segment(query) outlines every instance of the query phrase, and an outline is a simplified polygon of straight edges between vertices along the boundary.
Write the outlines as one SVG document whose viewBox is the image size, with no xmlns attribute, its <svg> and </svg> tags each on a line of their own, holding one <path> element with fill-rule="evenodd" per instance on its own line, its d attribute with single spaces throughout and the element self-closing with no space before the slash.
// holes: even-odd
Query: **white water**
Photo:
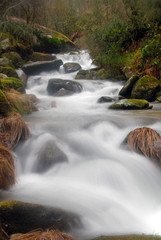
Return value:
<svg viewBox="0 0 161 240">
<path fill-rule="evenodd" d="M 59 72 L 47 73 L 43 73 L 39 76 L 29 77 L 27 92 L 35 94 L 40 100 L 39 107 L 40 111 L 25 117 L 25 120 L 30 128 L 32 137 L 19 148 L 16 153 L 17 183 L 9 192 L 3 192 L 3 197 L 6 198 L 37 203 L 57 207 L 77 213 L 81 218 L 84 227 L 76 233 L 80 236 L 94 236 L 106 234 L 124 234 L 128 233 L 161 234 L 161 171 L 150 162 L 142 156 L 121 149 L 120 145 L 128 133 L 133 129 L 140 126 L 149 126 L 161 133 L 160 114 L 160 109 L 141 111 L 113 111 L 108 109 L 110 103 L 102 104 L 97 103 L 98 98 L 104 95 L 113 97 L 117 96 L 122 83 L 113 83 L 109 81 L 79 80 L 83 87 L 82 93 L 67 97 L 51 97 L 47 95 L 46 89 L 48 80 L 51 78 L 74 79 L 76 73 L 69 74 L 65 74 L 62 67 Z M 44 144 L 50 139 L 54 139 L 59 147 L 68 156 L 68 163 L 63 163 L 54 166 L 48 171 L 43 174 L 33 173 L 33 167 L 35 166 L 38 153 Z M 66 54 L 56 56 L 62 59 L 64 63 L 74 61 L 80 63 L 83 69 L 89 69 L 93 67 L 92 62 L 87 52 L 84 51 L 79 54 L 73 55 Z M 51 108 L 51 102 L 56 102 L 56 108 Z"/>
</svg>

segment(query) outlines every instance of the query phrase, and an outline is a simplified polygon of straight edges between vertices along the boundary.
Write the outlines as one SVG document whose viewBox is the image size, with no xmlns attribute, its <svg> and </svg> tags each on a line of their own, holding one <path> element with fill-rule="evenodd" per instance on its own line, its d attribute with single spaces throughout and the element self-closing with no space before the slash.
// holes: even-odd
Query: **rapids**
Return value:
<svg viewBox="0 0 161 240">
<path fill-rule="evenodd" d="M 101 104 L 97 103 L 98 98 L 105 95 L 116 98 L 123 83 L 98 80 L 78 80 L 83 86 L 83 90 L 81 93 L 66 97 L 52 97 L 47 95 L 46 89 L 49 78 L 74 79 L 76 73 L 65 74 L 62 66 L 58 72 L 44 72 L 37 76 L 31 76 L 28 80 L 27 93 L 35 94 L 41 101 L 38 103 L 39 111 L 24 117 L 29 127 L 32 134 L 31 138 L 22 145 L 16 149 L 15 155 L 16 163 L 17 181 L 16 185 L 9 190 L 2 192 L 3 199 L 13 199 L 57 207 L 77 213 L 81 218 L 83 225 L 82 229 L 76 230 L 75 235 L 82 237 L 89 237 L 101 235 L 138 233 L 145 234 L 161 234 L 161 171 L 149 161 L 142 156 L 135 153 L 128 152 L 120 147 L 121 143 L 130 131 L 138 127 L 145 126 L 151 127 L 161 133 L 160 104 L 154 106 L 154 110 L 136 111 L 119 111 L 109 110 L 108 107 L 111 103 Z M 68 162 L 55 165 L 48 171 L 42 174 L 34 173 L 33 171 L 39 151 L 48 140 L 55 140 L 59 147 L 68 156 Z M 95 67 L 87 51 L 82 51 L 74 55 L 66 54 L 58 54 L 57 58 L 62 59 L 64 63 L 69 62 L 75 62 L 80 63 L 83 69 L 89 69 Z M 50 107 L 53 101 L 56 107 Z"/>
</svg>

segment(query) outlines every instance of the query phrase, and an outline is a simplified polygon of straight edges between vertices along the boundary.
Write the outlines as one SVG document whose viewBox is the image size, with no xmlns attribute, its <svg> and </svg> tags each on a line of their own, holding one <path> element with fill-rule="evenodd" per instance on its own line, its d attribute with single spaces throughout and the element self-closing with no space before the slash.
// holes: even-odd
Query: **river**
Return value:
<svg viewBox="0 0 161 240">
<path fill-rule="evenodd" d="M 83 91 L 81 93 L 66 97 L 54 97 L 48 96 L 46 89 L 49 78 L 57 78 L 74 80 L 76 73 L 65 74 L 62 66 L 58 72 L 46 72 L 42 73 L 38 76 L 31 76 L 28 80 L 27 93 L 35 94 L 41 101 L 38 103 L 39 111 L 26 116 L 24 118 L 29 127 L 32 134 L 31 138 L 18 148 L 15 153 L 17 182 L 15 186 L 8 191 L 4 192 L 4 198 L 9 199 L 13 199 L 57 207 L 74 212 L 80 216 L 83 225 L 84 226 L 75 233 L 80 236 L 93 236 L 115 234 L 143 233 L 144 234 L 161 234 L 161 171 L 149 161 L 142 156 L 122 149 L 120 145 L 130 131 L 138 127 L 147 126 L 152 128 L 161 133 L 161 118 L 160 104 L 155 104 L 153 110 L 135 111 L 119 111 L 109 110 L 108 108 L 111 103 L 100 104 L 96 101 L 104 95 L 116 98 L 123 84 L 124 83 L 101 80 L 79 80 L 83 87 Z M 37 159 L 38 154 L 44 145 L 48 140 L 54 140 L 59 147 L 67 156 L 68 162 L 57 164 L 44 173 L 39 174 L 34 171 L 34 167 L 38 164 Z M 75 62 L 80 63 L 83 69 L 89 69 L 94 67 L 91 59 L 87 51 L 82 51 L 73 55 L 67 54 L 58 54 L 57 58 L 62 59 L 64 63 L 69 62 Z M 53 100 L 55 107 L 51 107 Z"/>
</svg>

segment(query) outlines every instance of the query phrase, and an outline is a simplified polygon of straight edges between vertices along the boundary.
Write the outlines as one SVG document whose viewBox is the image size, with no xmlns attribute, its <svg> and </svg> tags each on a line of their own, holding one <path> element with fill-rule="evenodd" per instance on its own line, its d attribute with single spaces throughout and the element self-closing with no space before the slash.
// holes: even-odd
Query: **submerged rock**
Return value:
<svg viewBox="0 0 161 240">
<path fill-rule="evenodd" d="M 33 171 L 41 173 L 46 171 L 50 169 L 53 165 L 61 163 L 66 162 L 68 161 L 67 157 L 62 150 L 59 149 L 59 148 L 54 141 L 48 141 L 41 149 L 39 153 L 38 158 L 36 162 L 36 164 Z"/>
<path fill-rule="evenodd" d="M 131 94 L 131 98 L 144 99 L 150 101 L 151 101 L 155 100 L 155 96 L 158 90 L 159 90 L 159 86 L 160 82 L 154 77 L 150 77 L 152 76 L 145 75 L 145 76 L 138 80 L 135 84 L 132 90 Z"/>
<path fill-rule="evenodd" d="M 107 96 L 103 96 L 99 98 L 97 102 L 99 103 L 103 103 L 115 101 L 115 99 Z"/>
<path fill-rule="evenodd" d="M 81 69 L 81 68 L 80 64 L 76 63 L 68 62 L 69 63 L 65 63 L 63 66 L 65 70 L 66 73 L 69 73 L 77 71 L 80 69 Z"/>
<path fill-rule="evenodd" d="M 63 63 L 62 60 L 54 60 L 52 61 L 42 61 L 29 64 L 24 65 L 22 68 L 22 70 L 23 70 L 25 74 L 30 75 L 36 75 L 42 73 L 40 72 L 49 71 L 59 70 L 60 66 L 64 64 Z"/>
<path fill-rule="evenodd" d="M 65 211 L 61 209 L 57 208 L 48 207 L 36 204 L 27 203 L 16 201 L 7 201 L 5 202 L 1 202 L 0 205 L 0 215 L 2 218 L 2 226 L 6 233 L 9 235 L 16 233 L 24 233 L 40 228 L 44 229 L 51 228 L 57 229 L 61 231 L 65 231 L 69 232 L 70 231 L 74 228 L 78 228 L 81 224 L 80 220 L 78 216 L 70 212 Z"/>
<path fill-rule="evenodd" d="M 70 95 L 76 93 L 80 93 L 82 90 L 82 85 L 80 83 L 73 81 L 69 80 L 55 79 L 50 79 L 48 83 L 47 90 L 47 91 L 49 95 L 60 96 L 65 96 Z"/>
<path fill-rule="evenodd" d="M 149 102 L 145 100 L 135 99 L 121 99 L 123 100 L 119 100 L 117 101 L 108 108 L 118 110 L 120 109 L 125 110 L 136 110 L 145 109 L 149 109 Z"/>
</svg>

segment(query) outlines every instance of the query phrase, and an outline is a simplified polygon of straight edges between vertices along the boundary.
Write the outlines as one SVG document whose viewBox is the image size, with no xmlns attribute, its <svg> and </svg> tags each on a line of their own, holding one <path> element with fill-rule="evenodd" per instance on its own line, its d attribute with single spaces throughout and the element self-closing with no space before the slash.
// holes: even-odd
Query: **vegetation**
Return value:
<svg viewBox="0 0 161 240">
<path fill-rule="evenodd" d="M 161 237 L 156 235 L 157 236 L 153 235 L 155 236 L 141 235 L 124 235 L 120 236 L 104 236 L 93 239 L 94 240 L 160 240 L 161 238 Z"/>
</svg>

